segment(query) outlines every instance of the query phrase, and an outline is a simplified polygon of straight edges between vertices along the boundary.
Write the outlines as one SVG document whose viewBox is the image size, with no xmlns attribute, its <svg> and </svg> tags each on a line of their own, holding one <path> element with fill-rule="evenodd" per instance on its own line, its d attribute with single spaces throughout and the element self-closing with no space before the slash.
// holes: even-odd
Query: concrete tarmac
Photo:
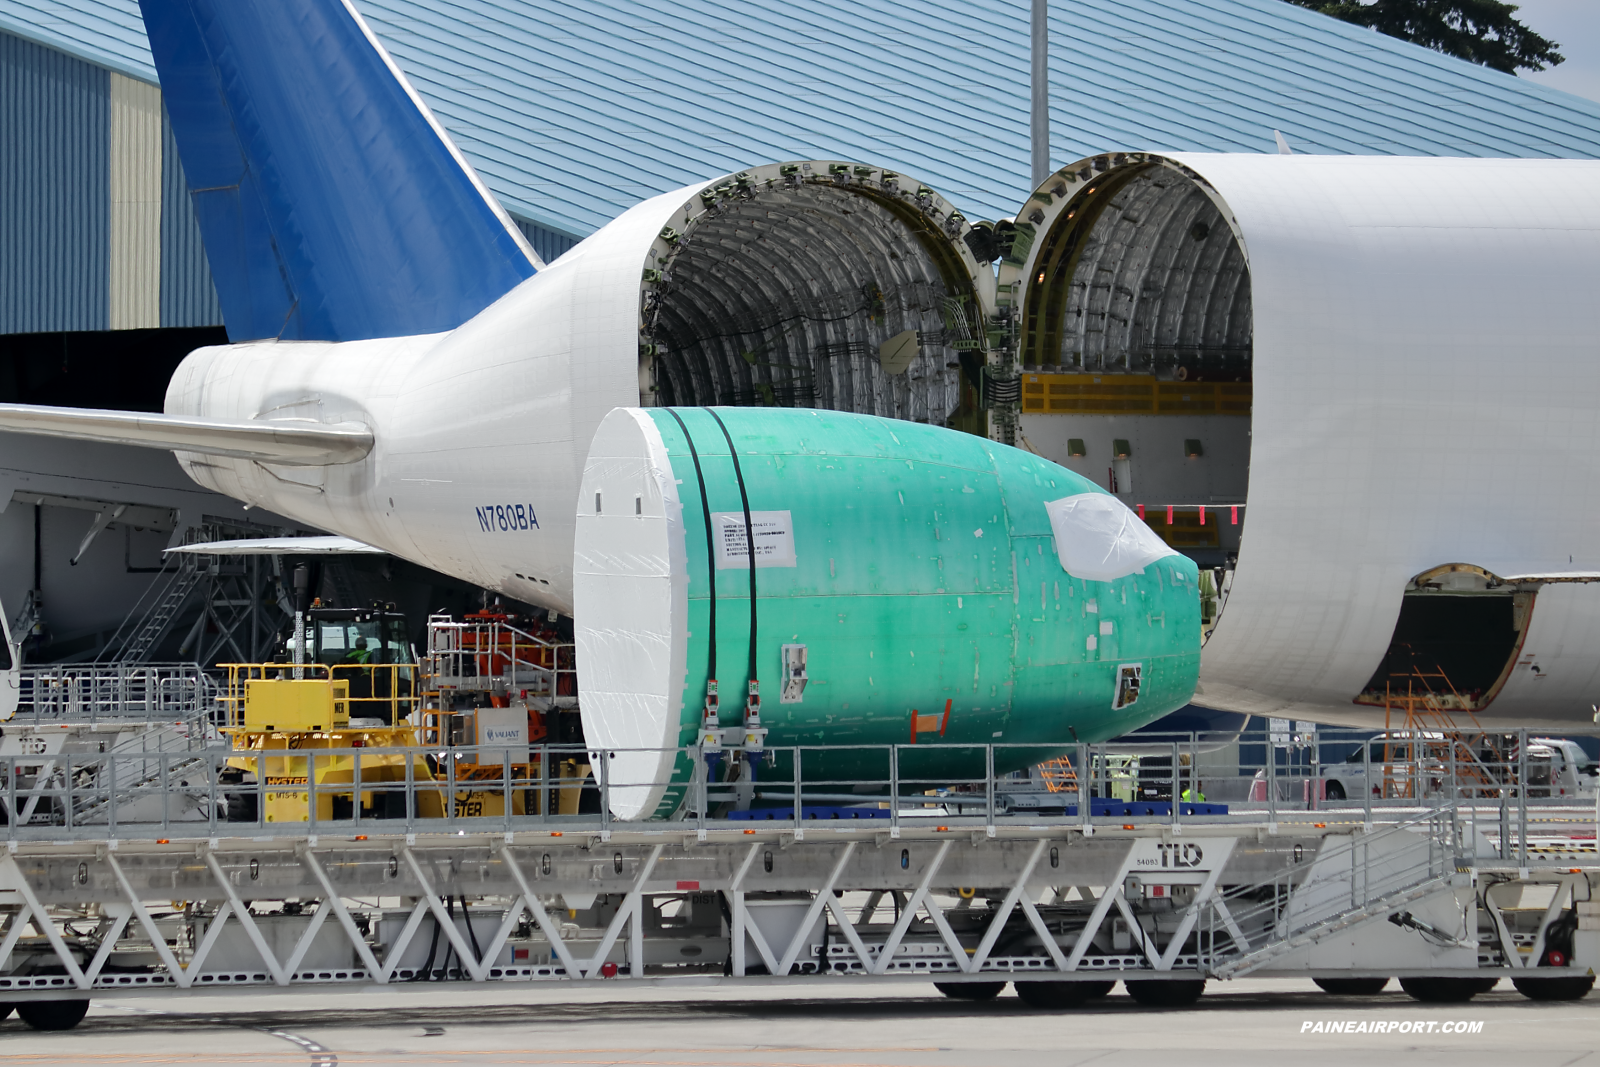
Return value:
<svg viewBox="0 0 1600 1067">
<path fill-rule="evenodd" d="M 1464 1005 L 1424 1005 L 1392 988 L 1374 997 L 1331 997 L 1308 981 L 1244 979 L 1212 985 L 1197 1006 L 1179 1011 L 1142 1008 L 1120 990 L 1086 1007 L 1053 1012 L 1030 1009 L 1009 991 L 986 1005 L 947 1000 L 926 984 L 900 983 L 822 991 L 813 986 L 767 985 L 624 989 L 612 984 L 415 988 L 394 994 L 239 993 L 184 999 L 154 997 L 98 1001 L 78 1029 L 63 1033 L 31 1032 L 13 1016 L 0 1025 L 0 1062 L 9 1067 L 32 1065 L 206 1064 L 327 1067 L 380 1064 L 507 1064 L 666 1067 L 990 1067 L 1168 1063 L 1175 1066 L 1371 1067 L 1396 1061 L 1464 1067 L 1600 1067 L 1600 993 L 1565 1005 L 1530 1002 L 1505 983 Z M 1367 1021 L 1367 1033 L 1316 1033 L 1315 1023 Z M 1482 1023 L 1477 1033 L 1444 1033 L 1458 1024 Z M 1391 1032 L 1370 1032 L 1379 1021 Z"/>
</svg>

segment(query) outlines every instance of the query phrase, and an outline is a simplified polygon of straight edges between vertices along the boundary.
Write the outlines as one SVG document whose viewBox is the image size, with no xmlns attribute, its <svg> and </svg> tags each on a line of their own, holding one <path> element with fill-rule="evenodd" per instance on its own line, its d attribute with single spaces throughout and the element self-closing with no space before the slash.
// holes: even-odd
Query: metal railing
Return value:
<svg viewBox="0 0 1600 1067">
<path fill-rule="evenodd" d="M 19 704 L 12 722 L 18 725 L 52 723 L 90 724 L 134 721 L 176 723 L 209 722 L 218 708 L 219 686 L 197 663 L 99 664 L 28 665 L 21 670 Z"/>
<path fill-rule="evenodd" d="M 227 671 L 225 683 L 218 689 L 217 702 L 221 709 L 219 724 L 232 730 L 245 727 L 246 686 L 252 681 L 293 680 L 344 681 L 347 687 L 340 699 L 346 702 L 348 718 L 404 726 L 421 705 L 417 690 L 417 665 L 404 663 L 335 663 L 308 662 L 300 665 L 289 663 L 220 663 L 217 668 Z"/>
<path fill-rule="evenodd" d="M 499 618 L 456 620 L 448 616 L 433 616 L 429 618 L 427 650 L 421 661 L 425 689 L 432 691 L 444 689 L 514 693 L 527 689 L 529 696 L 550 699 L 577 696 L 574 645 L 529 632 Z"/>
<path fill-rule="evenodd" d="M 1461 843 L 1456 808 L 1448 805 L 1405 817 L 1369 833 L 1350 835 L 1327 850 L 1316 850 L 1275 872 L 1269 880 L 1246 886 L 1236 886 L 1221 895 L 1221 906 L 1210 906 L 1199 946 L 1206 968 L 1222 977 L 1232 977 L 1255 969 L 1301 946 L 1310 936 L 1326 934 L 1333 923 L 1345 927 L 1387 915 L 1392 909 L 1445 883 L 1456 869 Z M 1256 930 L 1258 941 L 1242 940 L 1235 931 Z M 1474 932 L 1464 928 L 1457 933 L 1464 944 Z"/>
<path fill-rule="evenodd" d="M 369 747 L 320 736 L 315 747 L 235 748 L 213 738 L 176 736 L 167 752 L 148 747 L 107 751 L 40 750 L 0 755 L 0 797 L 6 838 L 51 837 L 61 832 L 200 836 L 232 832 L 293 837 L 332 828 L 400 833 L 563 826 L 644 831 L 777 824 L 799 830 L 821 822 L 856 821 L 896 835 L 905 826 L 954 825 L 991 829 L 1018 824 L 1096 827 L 1200 825 L 1239 822 L 1305 827 L 1399 825 L 1448 810 L 1460 854 L 1508 860 L 1549 851 L 1593 851 L 1593 798 L 1529 795 L 1535 790 L 1507 785 L 1496 798 L 1447 794 L 1426 803 L 1370 795 L 1330 802 L 1320 777 L 1294 777 L 1268 764 L 1259 777 L 1236 773 L 1247 785 L 1219 791 L 1197 763 L 1201 742 L 1144 742 L 1132 756 L 1115 745 L 1073 745 L 1064 757 L 1083 772 L 1065 789 L 1011 768 L 1033 766 L 1060 751 L 1027 744 L 770 746 L 753 765 L 740 751 L 708 752 L 699 748 L 598 750 L 576 745 Z M 1259 794 L 1219 805 L 1214 792 Z"/>
</svg>

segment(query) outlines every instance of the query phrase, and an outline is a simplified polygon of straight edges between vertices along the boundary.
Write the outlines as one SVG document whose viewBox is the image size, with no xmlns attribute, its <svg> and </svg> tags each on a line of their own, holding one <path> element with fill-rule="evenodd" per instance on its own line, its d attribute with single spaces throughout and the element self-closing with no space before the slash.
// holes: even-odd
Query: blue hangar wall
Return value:
<svg viewBox="0 0 1600 1067">
<path fill-rule="evenodd" d="M 0 334 L 218 325 L 221 317 L 170 125 L 153 86 L 10 34 L 0 33 Z M 121 263 L 113 264 L 113 244 Z"/>
<path fill-rule="evenodd" d="M 0 32 L 0 335 L 221 326 L 222 316 L 172 129 L 152 71 L 134 70 L 136 77 L 12 33 Z M 578 239 L 518 218 L 517 223 L 538 253 L 548 261 L 571 247 Z"/>
</svg>

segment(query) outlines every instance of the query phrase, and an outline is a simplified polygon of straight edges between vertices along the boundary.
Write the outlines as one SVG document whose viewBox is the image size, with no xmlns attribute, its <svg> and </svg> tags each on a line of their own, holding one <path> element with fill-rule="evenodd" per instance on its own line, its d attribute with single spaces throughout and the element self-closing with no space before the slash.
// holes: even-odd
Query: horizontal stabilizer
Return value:
<svg viewBox="0 0 1600 1067">
<path fill-rule="evenodd" d="M 224 556 L 267 555 L 316 555 L 383 554 L 383 550 L 346 537 L 330 536 L 300 536 L 241 539 L 183 545 L 165 550 L 170 553 Z"/>
<path fill-rule="evenodd" d="M 236 422 L 122 411 L 19 405 L 0 405 L 0 430 L 107 443 L 158 448 L 243 459 L 288 466 L 318 466 L 353 462 L 366 456 L 373 446 L 371 430 L 361 425 L 326 425 L 306 421 Z"/>
</svg>

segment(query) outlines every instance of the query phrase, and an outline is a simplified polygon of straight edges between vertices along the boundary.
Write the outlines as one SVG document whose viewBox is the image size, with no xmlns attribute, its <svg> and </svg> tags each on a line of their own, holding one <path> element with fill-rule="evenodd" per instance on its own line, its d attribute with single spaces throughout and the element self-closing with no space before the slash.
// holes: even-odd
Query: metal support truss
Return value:
<svg viewBox="0 0 1600 1067">
<path fill-rule="evenodd" d="M 898 838 L 873 825 L 816 828 L 803 840 L 791 831 L 668 826 L 595 833 L 380 834 L 333 838 L 15 843 L 0 852 L 0 998 L 10 1002 L 165 989 L 177 994 L 243 985 L 269 989 L 318 984 L 416 989 L 435 981 L 743 979 L 983 981 L 1231 976 L 1303 959 L 1319 938 L 1449 897 L 1455 872 L 1440 869 L 1445 822 L 1419 817 L 1376 834 L 1327 833 L 1273 836 L 1261 826 L 1245 840 L 1225 827 L 1189 827 L 1178 837 L 1163 820 L 1143 829 L 1018 828 L 903 826 Z M 1483 900 L 1513 969 L 1537 965 L 1549 930 L 1572 900 L 1588 898 L 1599 875 L 1563 873 L 1519 880 L 1560 883 L 1537 931 L 1522 915 L 1521 955 L 1491 890 Z M 1401 932 L 1424 962 L 1435 948 L 1414 932 Z"/>
</svg>

